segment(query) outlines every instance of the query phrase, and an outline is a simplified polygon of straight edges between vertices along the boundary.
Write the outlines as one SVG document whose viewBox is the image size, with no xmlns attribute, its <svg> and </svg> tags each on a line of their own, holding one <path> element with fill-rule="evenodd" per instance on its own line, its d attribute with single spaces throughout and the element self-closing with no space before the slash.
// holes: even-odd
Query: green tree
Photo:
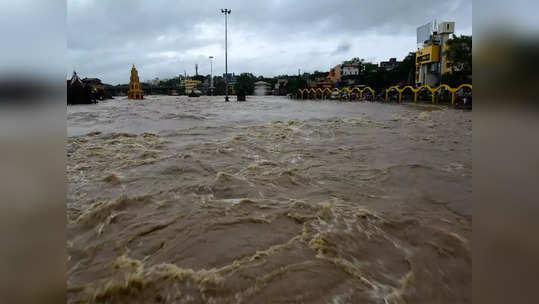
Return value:
<svg viewBox="0 0 539 304">
<path fill-rule="evenodd" d="M 461 35 L 460 38 L 453 34 L 453 37 L 447 41 L 448 49 L 443 53 L 451 63 L 451 69 L 454 73 L 454 71 L 463 71 L 472 74 L 472 36 Z"/>
<path fill-rule="evenodd" d="M 296 93 L 298 89 L 303 89 L 307 87 L 307 80 L 302 77 L 294 76 L 290 77 L 286 76 L 288 77 L 282 77 L 287 79 L 288 81 L 286 88 L 287 88 L 287 93 L 291 94 Z"/>
<path fill-rule="evenodd" d="M 200 75 L 196 75 L 192 77 L 192 79 L 197 80 L 203 82 L 205 80 L 206 76 Z"/>
<path fill-rule="evenodd" d="M 393 72 L 390 77 L 390 81 L 389 85 L 395 85 L 399 83 L 407 83 L 412 84 L 414 83 L 415 67 L 415 53 L 411 52 L 403 59 L 403 61 L 398 64 L 391 72 Z"/>
<path fill-rule="evenodd" d="M 234 85 L 234 90 L 237 92 L 243 91 L 247 95 L 252 95 L 254 91 L 254 83 L 256 79 L 252 74 L 248 73 L 242 73 L 237 77 L 236 82 Z"/>
<path fill-rule="evenodd" d="M 215 77 L 214 78 L 214 92 L 213 90 L 214 95 L 225 95 L 225 91 L 226 87 L 225 82 L 223 77 L 217 76 Z"/>
<path fill-rule="evenodd" d="M 388 71 L 386 69 L 378 67 L 378 65 L 370 62 L 367 62 L 363 59 L 353 58 L 351 61 L 357 62 L 360 67 L 360 79 L 361 83 L 371 87 L 376 91 L 380 91 L 388 87 L 395 85 L 405 84 L 407 83 L 412 84 L 414 83 L 415 67 L 415 53 L 411 52 L 403 59 L 403 61 L 398 63 L 392 70 Z"/>
<path fill-rule="evenodd" d="M 377 91 L 385 87 L 387 82 L 387 72 L 383 69 L 379 69 L 377 64 L 372 63 L 368 62 L 363 62 L 361 68 L 360 73 L 364 84 L 368 86 Z"/>
<path fill-rule="evenodd" d="M 461 35 L 460 37 L 453 35 L 453 37 L 447 41 L 448 49 L 444 51 L 443 55 L 447 57 L 447 60 L 451 62 L 451 72 L 443 74 L 442 77 L 441 82 L 452 87 L 456 87 L 464 83 L 472 83 L 471 79 L 472 71 L 472 36 Z"/>
<path fill-rule="evenodd" d="M 158 85 L 159 87 L 170 88 L 175 88 L 179 87 L 180 83 L 180 81 L 179 77 L 173 77 L 175 78 L 161 80 Z"/>
<path fill-rule="evenodd" d="M 310 80 L 311 80 L 315 81 L 319 79 L 323 79 L 327 77 L 329 73 L 327 72 L 322 72 L 315 70 L 310 76 Z"/>
</svg>

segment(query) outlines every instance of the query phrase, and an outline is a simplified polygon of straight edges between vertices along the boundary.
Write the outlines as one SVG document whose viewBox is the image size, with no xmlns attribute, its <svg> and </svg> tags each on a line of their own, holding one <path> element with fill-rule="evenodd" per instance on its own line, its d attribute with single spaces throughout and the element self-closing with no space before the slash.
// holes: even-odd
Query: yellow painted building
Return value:
<svg viewBox="0 0 539 304">
<path fill-rule="evenodd" d="M 197 90 L 198 87 L 201 83 L 201 81 L 190 79 L 186 79 L 184 83 L 185 85 L 185 93 L 188 94 L 195 90 Z"/>
<path fill-rule="evenodd" d="M 446 73 L 451 72 L 451 63 L 447 58 L 446 56 L 442 56 L 442 74 Z M 447 45 L 445 45 L 444 50 L 444 52 L 448 50 L 449 48 L 449 46 Z"/>
<path fill-rule="evenodd" d="M 439 62 L 440 58 L 440 46 L 438 45 L 433 45 L 420 49 L 419 49 L 416 54 L 416 64 L 420 64 L 419 65 L 428 63 L 433 62 Z"/>
<path fill-rule="evenodd" d="M 143 99 L 143 92 L 140 85 L 139 79 L 138 72 L 134 65 L 132 66 L 128 95 L 128 99 Z"/>
<path fill-rule="evenodd" d="M 446 43 L 452 33 L 454 33 L 455 22 L 441 22 L 430 34 L 429 39 L 425 40 L 421 39 L 423 44 L 416 52 L 416 74 L 415 81 L 417 86 L 426 85 L 433 87 L 439 85 L 441 80 L 441 75 L 451 71 L 451 65 L 444 55 L 444 52 L 448 47 Z"/>
</svg>

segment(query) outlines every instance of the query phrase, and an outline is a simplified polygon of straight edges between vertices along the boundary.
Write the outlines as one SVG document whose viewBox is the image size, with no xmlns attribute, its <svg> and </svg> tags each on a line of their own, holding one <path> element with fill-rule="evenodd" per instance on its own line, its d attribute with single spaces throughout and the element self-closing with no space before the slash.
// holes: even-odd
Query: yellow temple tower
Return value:
<svg viewBox="0 0 539 304">
<path fill-rule="evenodd" d="M 142 91 L 140 86 L 138 72 L 134 65 L 134 63 L 131 72 L 128 95 L 128 99 L 143 99 L 143 91 Z"/>
</svg>

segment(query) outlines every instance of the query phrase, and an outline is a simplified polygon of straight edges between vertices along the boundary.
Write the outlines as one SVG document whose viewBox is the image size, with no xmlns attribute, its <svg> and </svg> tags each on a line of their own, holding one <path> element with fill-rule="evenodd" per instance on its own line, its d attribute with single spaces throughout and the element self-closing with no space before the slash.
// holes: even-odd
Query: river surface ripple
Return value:
<svg viewBox="0 0 539 304">
<path fill-rule="evenodd" d="M 438 106 L 398 105 L 363 102 L 326 102 L 290 100 L 282 97 L 249 97 L 246 103 L 223 103 L 223 97 L 150 96 L 136 101 L 119 98 L 94 105 L 67 107 L 67 170 L 68 190 L 67 205 L 68 303 L 471 303 L 471 168 L 472 113 Z"/>
</svg>

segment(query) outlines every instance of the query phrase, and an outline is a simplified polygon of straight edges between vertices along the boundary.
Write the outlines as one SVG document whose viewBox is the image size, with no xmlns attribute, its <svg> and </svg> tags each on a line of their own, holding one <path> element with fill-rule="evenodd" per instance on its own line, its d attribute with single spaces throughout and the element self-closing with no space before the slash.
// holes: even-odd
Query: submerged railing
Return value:
<svg viewBox="0 0 539 304">
<path fill-rule="evenodd" d="M 348 99 L 351 100 L 354 92 L 359 93 L 359 99 L 363 100 L 363 93 L 368 90 L 371 94 L 373 102 L 375 98 L 375 92 L 371 87 L 359 88 L 355 88 L 351 89 L 346 87 L 341 89 L 335 88 L 331 89 L 327 88 L 322 89 L 320 88 L 316 89 L 312 88 L 308 89 L 298 89 L 298 96 L 302 99 L 311 99 L 318 100 L 316 99 L 324 100 L 328 98 L 326 97 L 336 91 L 339 95 L 339 98 L 342 99 L 342 93 L 348 93 Z M 402 101 L 402 94 L 408 89 L 414 93 L 414 102 L 417 102 L 419 93 L 423 90 L 427 90 L 431 92 L 431 100 L 433 104 L 435 101 L 436 92 L 443 88 L 448 90 L 451 94 L 451 104 L 454 105 L 456 97 L 456 92 L 466 87 L 467 88 L 472 89 L 472 84 L 462 84 L 456 88 L 452 88 L 445 84 L 443 84 L 435 88 L 426 85 L 415 88 L 411 86 L 407 86 L 400 88 L 397 86 L 393 86 L 385 90 L 385 102 L 389 102 L 389 93 L 394 90 L 398 92 L 399 95 L 398 100 L 400 104 Z"/>
<path fill-rule="evenodd" d="M 305 99 L 309 97 L 312 92 L 314 100 L 318 99 L 318 93 L 320 93 L 320 100 L 326 100 L 328 95 L 334 93 L 332 92 L 337 92 L 341 97 L 344 92 L 348 93 L 349 99 L 351 99 L 351 94 L 354 92 L 360 93 L 359 94 L 360 101 L 363 97 L 363 93 L 368 90 L 371 94 L 374 101 L 375 92 L 372 88 L 368 87 L 362 88 L 363 89 L 357 88 L 350 89 L 346 87 L 341 89 L 335 88 L 331 89 L 327 88 L 321 89 L 322 88 L 314 89 L 315 88 L 307 89 L 298 89 L 298 94 L 301 94 L 301 99 Z"/>
<path fill-rule="evenodd" d="M 451 104 L 454 105 L 456 96 L 455 93 L 462 89 L 466 87 L 472 90 L 472 84 L 463 84 L 456 88 L 452 88 L 445 84 L 443 84 L 435 88 L 433 88 L 427 85 L 422 86 L 417 88 L 413 88 L 412 86 L 407 86 L 400 88 L 397 86 L 393 86 L 385 90 L 385 101 L 388 102 L 389 94 L 393 90 L 397 91 L 399 95 L 398 100 L 400 104 L 402 101 L 402 93 L 407 89 L 411 90 L 414 94 L 414 102 L 417 102 L 418 94 L 421 91 L 426 89 L 431 92 L 431 100 L 433 104 L 435 101 L 435 95 L 437 91 L 443 88 L 447 89 L 451 94 Z"/>
</svg>

